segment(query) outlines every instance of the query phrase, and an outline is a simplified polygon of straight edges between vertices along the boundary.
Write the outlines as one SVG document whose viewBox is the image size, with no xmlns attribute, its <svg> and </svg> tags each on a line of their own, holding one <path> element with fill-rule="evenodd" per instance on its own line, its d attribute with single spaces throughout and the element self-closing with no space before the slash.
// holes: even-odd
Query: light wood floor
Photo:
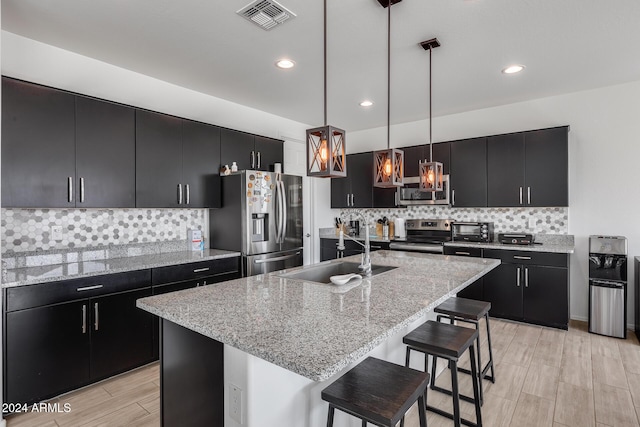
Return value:
<svg viewBox="0 0 640 427">
<path fill-rule="evenodd" d="M 491 319 L 492 342 L 496 367 L 496 384 L 484 380 L 485 402 L 482 409 L 483 426 L 542 427 L 569 427 L 640 426 L 640 345 L 633 332 L 624 340 L 589 334 L 585 323 L 573 321 L 568 332 Z M 125 426 L 159 426 L 159 388 L 158 365 L 154 364 L 58 398 L 51 402 L 71 403 L 71 412 L 64 414 L 42 413 L 15 415 L 8 418 L 8 427 Z M 451 397 L 430 390 L 428 397 L 429 404 L 451 411 Z M 452 421 L 428 412 L 428 427 L 453 426 Z M 459 374 L 462 392 L 472 396 L 470 376 Z M 473 404 L 462 402 L 461 409 L 464 417 L 474 421 Z M 415 406 L 407 415 L 406 427 L 419 426 Z M 438 379 L 438 384 L 449 388 L 450 376 L 447 370 Z M 486 339 L 482 345 L 484 361 L 488 361 Z"/>
</svg>

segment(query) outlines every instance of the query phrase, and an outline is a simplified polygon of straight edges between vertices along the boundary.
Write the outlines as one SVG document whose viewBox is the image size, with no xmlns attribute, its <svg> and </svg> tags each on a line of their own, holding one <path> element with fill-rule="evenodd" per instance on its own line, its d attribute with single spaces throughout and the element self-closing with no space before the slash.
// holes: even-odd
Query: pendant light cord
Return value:
<svg viewBox="0 0 640 427">
<path fill-rule="evenodd" d="M 327 0 L 324 0 L 324 60 L 324 125 L 327 126 Z"/>
<path fill-rule="evenodd" d="M 391 68 L 390 61 L 390 55 L 391 49 L 390 45 L 391 41 L 391 12 L 392 4 L 390 0 L 388 7 L 388 22 L 387 59 L 387 149 L 390 149 L 390 86 L 390 72 Z"/>
<path fill-rule="evenodd" d="M 429 51 L 429 132 L 430 154 L 430 162 L 433 162 L 432 143 L 432 55 L 432 49 L 430 46 Z"/>
</svg>

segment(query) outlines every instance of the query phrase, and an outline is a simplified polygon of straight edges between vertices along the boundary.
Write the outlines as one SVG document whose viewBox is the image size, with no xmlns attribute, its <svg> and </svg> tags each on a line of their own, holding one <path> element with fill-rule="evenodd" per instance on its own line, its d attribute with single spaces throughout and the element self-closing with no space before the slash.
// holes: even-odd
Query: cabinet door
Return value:
<svg viewBox="0 0 640 427">
<path fill-rule="evenodd" d="M 515 264 L 501 264 L 484 276 L 483 300 L 491 302 L 490 316 L 503 317 L 511 319 L 522 319 L 523 311 L 522 290 L 523 286 L 521 278 L 522 270 L 522 266 Z"/>
<path fill-rule="evenodd" d="M 74 95 L 44 87 L 3 77 L 2 82 L 2 142 L 1 147 L 2 191 L 2 207 L 75 207 L 75 199 L 70 189 L 75 179 L 75 104 Z"/>
<path fill-rule="evenodd" d="M 96 380 L 116 374 L 141 365 L 153 359 L 153 315 L 136 307 L 136 300 L 151 295 L 151 287 L 148 288 L 90 299 L 91 322 L 90 326 L 91 332 L 91 379 Z"/>
<path fill-rule="evenodd" d="M 353 205 L 350 207 L 362 208 L 373 207 L 373 152 L 368 152 L 349 155 L 347 159 L 347 169 L 349 178 L 351 182 L 351 190 Z"/>
<path fill-rule="evenodd" d="M 493 136 L 487 139 L 487 155 L 488 207 L 511 207 L 524 206 L 526 196 L 524 187 L 525 175 L 525 152 L 524 133 Z"/>
<path fill-rule="evenodd" d="M 525 149 L 526 153 L 525 174 L 525 182 L 527 189 L 527 206 L 543 207 L 548 206 L 568 206 L 568 127 L 562 127 L 529 132 L 525 133 Z"/>
<path fill-rule="evenodd" d="M 256 159 L 254 145 L 254 135 L 234 130 L 226 129 L 221 129 L 221 149 L 220 158 L 221 168 L 225 165 L 231 166 L 235 160 L 239 170 L 255 169 Z"/>
<path fill-rule="evenodd" d="M 450 179 L 452 194 L 452 206 L 457 207 L 487 207 L 487 173 L 486 150 L 486 138 L 476 138 L 451 142 L 451 162 Z"/>
<path fill-rule="evenodd" d="M 174 207 L 183 206 L 178 203 L 180 191 L 178 187 L 182 180 L 182 119 L 156 113 L 138 110 L 136 114 L 136 206 L 145 208 L 150 207 Z"/>
<path fill-rule="evenodd" d="M 350 206 L 350 199 L 351 191 L 350 181 L 351 181 L 349 176 L 342 178 L 331 178 L 331 208 L 345 208 Z M 351 169 L 348 169 L 349 174 Z M 348 167 L 350 168 L 350 164 Z"/>
<path fill-rule="evenodd" d="M 418 145 L 420 146 L 404 147 L 400 148 L 404 151 L 405 171 L 405 177 L 417 177 L 419 174 L 419 162 L 425 160 L 424 149 L 424 145 Z"/>
<path fill-rule="evenodd" d="M 103 101 L 77 96 L 76 101 L 76 166 L 77 178 L 75 186 L 76 208 L 114 207 L 135 207 L 135 109 Z"/>
<path fill-rule="evenodd" d="M 450 174 L 450 150 L 451 142 L 443 142 L 439 143 L 433 144 L 433 161 L 441 162 L 443 165 L 443 174 Z M 429 145 L 425 145 L 424 151 L 425 159 L 429 159 Z"/>
<path fill-rule="evenodd" d="M 524 320 L 528 322 L 567 329 L 569 312 L 568 270 L 564 268 L 549 267 L 543 266 L 524 266 L 523 280 L 524 288 L 523 292 L 524 300 Z"/>
<path fill-rule="evenodd" d="M 266 171 L 274 171 L 274 164 L 277 163 L 283 164 L 283 142 L 279 140 L 259 136 L 255 136 L 256 165 L 256 169 Z M 282 173 L 285 173 L 284 169 Z"/>
<path fill-rule="evenodd" d="M 84 385 L 89 382 L 89 309 L 87 300 L 70 303 L 60 304 L 11 312 L 6 314 L 5 377 L 5 403 L 30 403 L 42 400 Z"/>
<path fill-rule="evenodd" d="M 214 126 L 196 122 L 184 120 L 182 126 L 182 183 L 185 187 L 184 202 L 187 208 L 217 208 L 221 206 L 220 199 L 220 128 Z"/>
</svg>

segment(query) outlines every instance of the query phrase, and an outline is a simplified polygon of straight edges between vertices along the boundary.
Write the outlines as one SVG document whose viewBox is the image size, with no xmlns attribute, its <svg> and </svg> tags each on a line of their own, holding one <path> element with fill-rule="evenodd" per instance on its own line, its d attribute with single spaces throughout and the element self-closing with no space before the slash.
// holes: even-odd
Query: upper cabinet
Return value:
<svg viewBox="0 0 640 427">
<path fill-rule="evenodd" d="M 221 166 L 228 165 L 230 168 L 235 161 L 239 170 L 254 169 L 254 170 L 273 171 L 275 163 L 283 163 L 283 141 L 257 136 L 234 130 L 228 129 L 221 129 L 221 138 L 220 161 Z"/>
<path fill-rule="evenodd" d="M 451 203 L 454 207 L 487 207 L 487 163 L 486 159 L 487 151 L 486 138 L 474 138 L 450 142 L 450 154 L 451 158 L 450 173 Z"/>
<path fill-rule="evenodd" d="M 335 178 L 331 179 L 331 208 L 361 208 L 384 207 L 395 207 L 395 189 L 379 188 L 373 188 L 373 152 L 367 152 L 347 155 L 347 177 L 343 178 Z"/>
<path fill-rule="evenodd" d="M 419 162 L 429 161 L 430 155 L 429 143 L 425 145 L 421 145 L 408 147 L 400 147 L 400 149 L 404 151 L 405 167 L 405 177 L 417 177 L 419 174 Z M 433 143 L 433 160 L 443 164 L 443 174 L 450 174 L 450 142 Z"/>
<path fill-rule="evenodd" d="M 489 137 L 487 143 L 488 207 L 520 207 L 568 206 L 568 126 L 548 129 Z"/>
<path fill-rule="evenodd" d="M 218 127 L 190 121 L 167 115 L 146 111 L 138 111 L 136 118 L 136 187 L 137 207 L 163 207 L 167 208 L 176 207 L 199 208 L 220 207 L 219 171 L 220 131 Z"/>
<path fill-rule="evenodd" d="M 135 207 L 134 164 L 135 135 L 134 130 L 134 110 L 127 107 L 74 95 L 66 92 L 8 78 L 2 77 L 2 207 L 32 208 L 37 207 Z"/>
</svg>

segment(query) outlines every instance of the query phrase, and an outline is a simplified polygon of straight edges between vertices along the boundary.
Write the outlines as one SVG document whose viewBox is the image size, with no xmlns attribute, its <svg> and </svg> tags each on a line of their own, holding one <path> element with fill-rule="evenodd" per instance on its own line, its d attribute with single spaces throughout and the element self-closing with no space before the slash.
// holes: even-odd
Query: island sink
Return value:
<svg viewBox="0 0 640 427">
<path fill-rule="evenodd" d="M 351 262 L 337 262 L 306 268 L 302 270 L 278 275 L 280 277 L 292 279 L 301 280 L 327 284 L 330 283 L 330 277 L 336 275 L 342 275 L 352 273 L 361 274 L 358 268 L 359 263 Z M 398 267 L 379 265 L 372 265 L 371 268 L 372 269 L 371 274 L 373 276 L 396 268 Z"/>
</svg>

